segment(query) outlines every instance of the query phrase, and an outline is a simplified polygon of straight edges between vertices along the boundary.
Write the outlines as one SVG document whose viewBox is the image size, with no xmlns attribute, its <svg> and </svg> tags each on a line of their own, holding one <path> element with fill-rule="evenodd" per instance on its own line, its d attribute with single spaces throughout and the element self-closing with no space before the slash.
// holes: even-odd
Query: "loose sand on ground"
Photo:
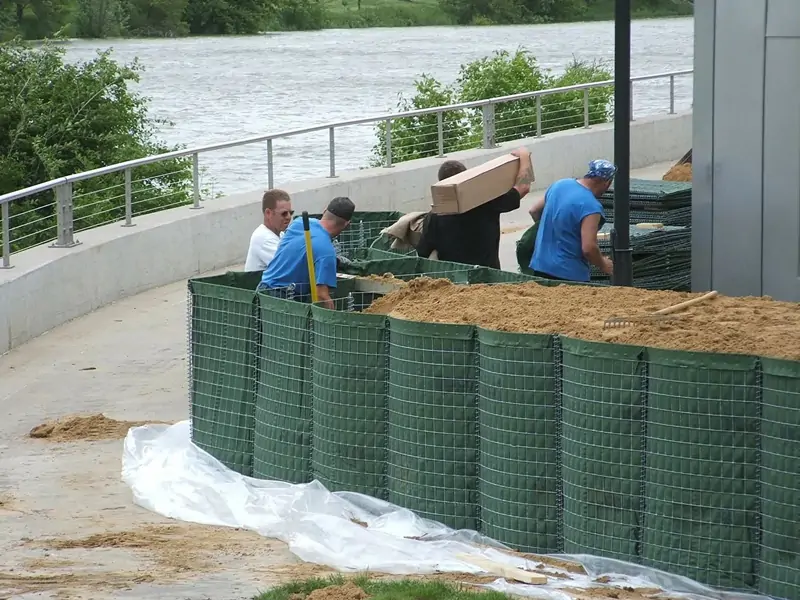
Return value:
<svg viewBox="0 0 800 600">
<path fill-rule="evenodd" d="M 581 339 L 684 350 L 755 355 L 800 360 L 800 304 L 753 297 L 737 298 L 721 296 L 688 308 L 676 319 L 660 323 L 638 323 L 630 327 L 603 329 L 606 318 L 644 315 L 703 294 L 663 291 L 650 291 L 632 288 L 559 285 L 550 287 L 531 282 L 517 284 L 475 285 L 458 285 L 443 279 L 417 278 L 403 288 L 377 299 L 365 312 L 424 322 L 471 324 L 506 332 L 557 333 Z"/>
<path fill-rule="evenodd" d="M 28 435 L 32 438 L 43 439 L 57 442 L 72 441 L 90 441 L 120 439 L 126 436 L 130 428 L 157 422 L 155 421 L 120 421 L 109 418 L 102 414 L 85 415 L 73 415 L 47 421 L 33 428 Z M 165 423 L 162 420 L 156 423 Z"/>
</svg>

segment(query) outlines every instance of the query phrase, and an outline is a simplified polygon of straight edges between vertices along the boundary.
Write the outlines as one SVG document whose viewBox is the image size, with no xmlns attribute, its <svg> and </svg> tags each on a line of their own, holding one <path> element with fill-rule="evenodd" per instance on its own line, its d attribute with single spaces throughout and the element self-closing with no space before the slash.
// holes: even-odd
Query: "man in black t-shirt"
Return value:
<svg viewBox="0 0 800 600">
<path fill-rule="evenodd" d="M 424 220 L 422 237 L 416 249 L 420 257 L 427 258 L 435 249 L 439 260 L 482 266 L 500 269 L 499 253 L 500 233 L 500 214 L 513 211 L 520 207 L 521 198 L 529 193 L 532 180 L 530 153 L 523 147 L 511 153 L 520 158 L 520 167 L 513 187 L 503 195 L 463 213 L 455 214 L 439 214 L 429 213 Z M 466 170 L 465 166 L 459 161 L 445 161 L 438 170 L 438 181 L 443 180 Z"/>
</svg>

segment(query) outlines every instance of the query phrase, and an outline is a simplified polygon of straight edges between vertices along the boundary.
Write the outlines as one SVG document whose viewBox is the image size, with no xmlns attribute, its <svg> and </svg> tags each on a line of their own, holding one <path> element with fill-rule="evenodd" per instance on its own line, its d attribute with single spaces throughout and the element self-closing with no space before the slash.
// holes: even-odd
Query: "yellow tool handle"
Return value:
<svg viewBox="0 0 800 600">
<path fill-rule="evenodd" d="M 680 303 L 654 312 L 655 315 L 664 315 L 679 311 L 690 306 L 712 299 L 718 296 L 718 291 L 712 291 L 704 295 Z"/>
<path fill-rule="evenodd" d="M 318 298 L 312 244 L 309 221 L 309 216 L 307 211 L 303 211 L 302 214 L 303 225 L 305 240 L 309 278 L 312 302 L 313 303 L 318 303 Z"/>
</svg>

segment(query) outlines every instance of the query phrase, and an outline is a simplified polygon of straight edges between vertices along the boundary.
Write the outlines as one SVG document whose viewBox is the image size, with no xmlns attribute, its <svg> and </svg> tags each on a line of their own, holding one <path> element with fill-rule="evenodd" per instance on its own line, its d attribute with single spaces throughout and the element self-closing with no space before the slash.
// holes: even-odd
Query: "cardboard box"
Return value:
<svg viewBox="0 0 800 600">
<path fill-rule="evenodd" d="M 499 157 L 431 185 L 432 198 L 431 211 L 438 214 L 444 214 L 463 213 L 492 200 L 509 191 L 515 184 L 519 163 L 519 157 L 510 154 Z M 533 170 L 531 166 L 531 173 L 533 182 Z"/>
</svg>

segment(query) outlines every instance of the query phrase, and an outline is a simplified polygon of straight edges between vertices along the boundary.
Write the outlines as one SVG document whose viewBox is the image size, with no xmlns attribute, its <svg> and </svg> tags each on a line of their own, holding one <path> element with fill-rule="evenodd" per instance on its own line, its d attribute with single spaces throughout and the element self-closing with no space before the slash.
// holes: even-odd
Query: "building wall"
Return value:
<svg viewBox="0 0 800 600">
<path fill-rule="evenodd" d="M 768 295 L 781 300 L 800 301 L 800 0 L 695 0 L 695 61 L 693 157 L 693 288 L 697 291 L 712 289 L 731 295 Z"/>
</svg>

